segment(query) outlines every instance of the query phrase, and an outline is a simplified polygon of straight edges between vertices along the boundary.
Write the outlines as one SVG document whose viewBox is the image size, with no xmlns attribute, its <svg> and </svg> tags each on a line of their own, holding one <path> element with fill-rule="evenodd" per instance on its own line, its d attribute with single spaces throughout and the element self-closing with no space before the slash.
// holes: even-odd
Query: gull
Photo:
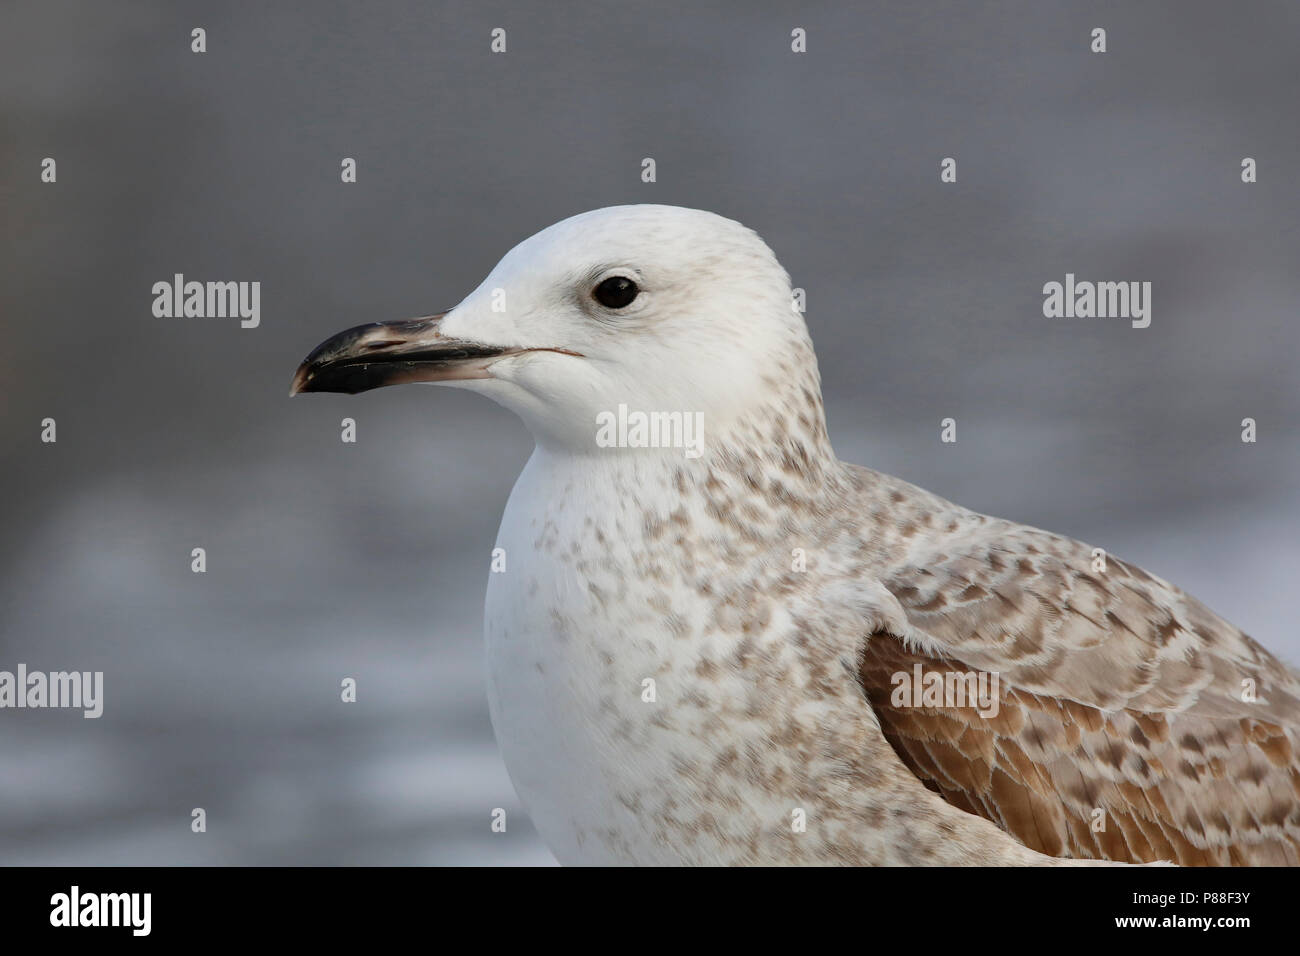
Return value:
<svg viewBox="0 0 1300 956">
<path fill-rule="evenodd" d="M 515 247 L 454 310 L 414 320 L 365 324 L 326 339 L 298 367 L 291 392 L 360 392 L 389 384 L 431 382 L 478 391 L 518 414 L 536 445 L 508 498 L 497 541 L 505 570 L 489 574 L 485 610 L 488 698 L 495 735 L 516 791 L 543 839 L 562 864 L 789 865 L 1297 864 L 1300 850 L 1300 675 L 1194 598 L 1143 569 L 1051 532 L 972 512 L 896 478 L 837 460 L 828 438 L 816 358 L 787 274 L 763 240 L 739 223 L 701 210 L 634 204 L 591 211 L 552 225 Z M 683 441 L 682 421 L 702 424 L 695 445 Z"/>
</svg>

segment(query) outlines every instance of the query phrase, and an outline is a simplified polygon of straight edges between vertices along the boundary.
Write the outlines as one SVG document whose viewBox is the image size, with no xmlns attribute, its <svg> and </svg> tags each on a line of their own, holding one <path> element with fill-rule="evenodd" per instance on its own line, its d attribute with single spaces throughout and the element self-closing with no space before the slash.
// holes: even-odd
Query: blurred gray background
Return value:
<svg viewBox="0 0 1300 956">
<path fill-rule="evenodd" d="M 1299 7 L 1296 3 L 899 3 L 849 11 L 844 4 L 114 3 L 35 0 L 0 9 L 1 380 L 0 668 L 105 670 L 105 715 L 0 710 L 0 862 L 50 864 L 549 863 L 496 755 L 481 685 L 481 602 L 498 518 L 531 440 L 512 415 L 468 392 L 411 387 L 347 396 L 286 397 L 294 366 L 320 339 L 353 323 L 425 314 L 457 303 L 513 244 L 554 221 L 597 206 L 644 201 L 699 206 L 742 220 L 765 237 L 808 296 L 808 320 L 820 354 L 832 436 L 841 457 L 897 474 L 970 507 L 1080 537 L 1176 582 L 1293 662 L 1300 660 L 1297 614 L 1300 356 Z M 1043 318 L 1041 286 L 1065 276 L 1153 282 L 1153 325 L 1139 332 L 1121 320 Z M 151 285 L 178 272 L 197 280 L 261 280 L 263 321 L 153 318 Z M 1108 29 L 1109 53 L 1087 52 L 1092 27 Z M 339 442 L 341 417 L 358 419 L 359 443 Z M 944 416 L 958 418 L 957 445 L 938 442 Z M 342 677 L 358 679 L 359 702 L 339 703 Z M 959 182 L 940 184 L 939 161 L 957 158 Z M 190 833 L 190 808 L 207 808 L 208 833 Z M 489 54 L 489 31 L 507 29 L 508 53 Z M 1243 156 L 1258 159 L 1259 183 L 1240 183 Z M 359 182 L 340 183 L 342 157 L 358 159 Z M 43 157 L 58 160 L 58 184 L 38 181 Z M 58 444 L 39 442 L 42 418 L 58 420 Z M 790 53 L 791 28 L 808 30 L 808 53 Z M 508 809 L 507 833 L 490 833 L 491 808 Z M 1240 420 L 1258 420 L 1259 443 L 1240 442 Z M 189 52 L 194 26 L 208 30 L 208 53 Z M 207 548 L 208 573 L 191 573 L 190 550 Z M 658 160 L 658 183 L 639 181 L 644 156 Z"/>
</svg>

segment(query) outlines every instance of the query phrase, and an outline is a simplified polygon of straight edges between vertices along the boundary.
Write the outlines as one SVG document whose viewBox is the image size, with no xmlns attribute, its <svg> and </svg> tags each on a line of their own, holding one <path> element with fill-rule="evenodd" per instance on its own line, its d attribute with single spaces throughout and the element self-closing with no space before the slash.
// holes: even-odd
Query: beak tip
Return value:
<svg viewBox="0 0 1300 956">
<path fill-rule="evenodd" d="M 305 365 L 298 368 L 294 376 L 289 393 L 289 397 L 293 397 L 300 393 L 307 391 L 307 387 L 310 376 Z"/>
</svg>

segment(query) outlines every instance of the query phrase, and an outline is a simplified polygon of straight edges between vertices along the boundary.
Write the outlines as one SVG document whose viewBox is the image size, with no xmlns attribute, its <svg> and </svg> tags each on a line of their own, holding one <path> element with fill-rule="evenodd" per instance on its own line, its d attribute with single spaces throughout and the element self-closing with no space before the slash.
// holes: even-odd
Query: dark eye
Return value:
<svg viewBox="0 0 1300 956">
<path fill-rule="evenodd" d="M 626 307 L 635 299 L 639 292 L 639 288 L 632 280 L 622 276 L 611 276 L 598 284 L 594 289 L 593 294 L 597 301 L 609 309 L 620 309 Z"/>
</svg>

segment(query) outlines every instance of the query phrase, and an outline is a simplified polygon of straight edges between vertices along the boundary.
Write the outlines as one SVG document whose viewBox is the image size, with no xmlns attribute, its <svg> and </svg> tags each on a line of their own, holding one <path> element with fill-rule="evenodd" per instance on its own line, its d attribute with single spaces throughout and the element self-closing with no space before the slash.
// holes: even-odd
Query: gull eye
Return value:
<svg viewBox="0 0 1300 956">
<path fill-rule="evenodd" d="M 639 288 L 631 279 L 621 276 L 611 276 L 598 284 L 593 291 L 594 298 L 605 307 L 612 309 L 621 309 L 630 304 L 639 294 Z"/>
</svg>

